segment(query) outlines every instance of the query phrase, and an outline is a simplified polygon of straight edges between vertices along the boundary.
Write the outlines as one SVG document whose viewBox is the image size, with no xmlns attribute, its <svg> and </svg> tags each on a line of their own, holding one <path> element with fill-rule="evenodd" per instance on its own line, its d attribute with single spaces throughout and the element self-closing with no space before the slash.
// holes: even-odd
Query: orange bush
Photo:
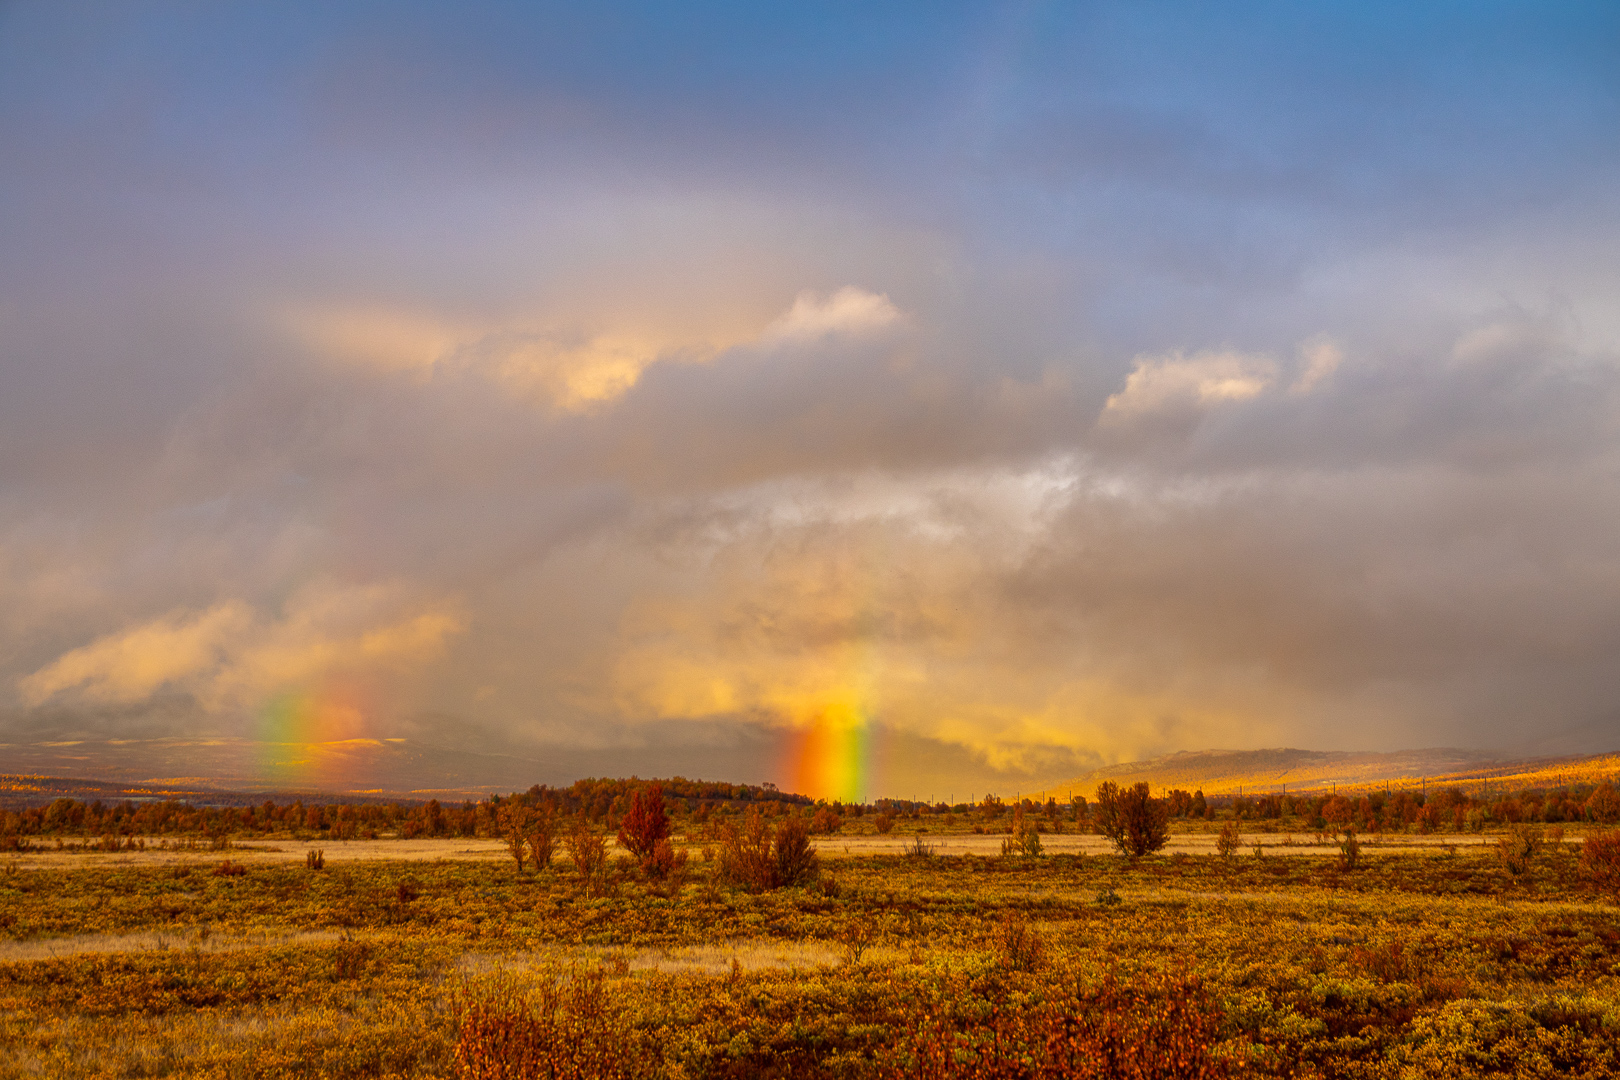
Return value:
<svg viewBox="0 0 1620 1080">
<path fill-rule="evenodd" d="M 1197 979 L 1148 978 L 1123 984 L 1110 977 L 1097 988 L 1046 1004 L 1017 1010 L 996 1010 L 983 1025 L 958 1025 L 943 1013 L 917 1031 L 885 1073 L 889 1080 L 1203 1080 L 1227 1077 L 1231 1071 L 1228 1061 L 1212 1050 L 1220 1035 L 1221 1013 Z"/>
<path fill-rule="evenodd" d="M 1609 830 L 1589 834 L 1583 843 L 1580 861 L 1580 869 L 1582 876 L 1593 882 L 1599 889 L 1610 894 L 1620 903 L 1620 830 Z"/>
<path fill-rule="evenodd" d="M 535 998 L 526 998 L 504 987 L 460 1003 L 457 1009 L 457 1040 L 452 1054 L 458 1080 L 613 1080 L 639 1074 L 639 1053 L 628 1038 L 628 1032 L 608 1010 L 600 973 L 544 986 Z"/>
</svg>

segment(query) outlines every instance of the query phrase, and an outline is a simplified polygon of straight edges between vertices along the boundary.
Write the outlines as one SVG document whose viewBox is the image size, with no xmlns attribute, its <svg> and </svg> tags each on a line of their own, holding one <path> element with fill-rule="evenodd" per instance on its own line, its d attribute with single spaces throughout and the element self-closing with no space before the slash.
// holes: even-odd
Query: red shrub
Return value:
<svg viewBox="0 0 1620 1080">
<path fill-rule="evenodd" d="M 885 1073 L 890 1080 L 1210 1080 L 1231 1075 L 1228 1061 L 1211 1051 L 1220 1034 L 1221 1014 L 1197 981 L 1162 978 L 1120 983 L 1110 978 L 1094 989 L 1038 1006 L 997 1011 L 981 1026 L 959 1026 L 944 1012 L 917 1031 Z"/>
<path fill-rule="evenodd" d="M 1583 876 L 1590 880 L 1601 890 L 1608 893 L 1620 903 L 1620 829 L 1591 833 L 1584 841 L 1580 861 L 1580 869 Z"/>
<path fill-rule="evenodd" d="M 630 808 L 621 821 L 617 836 L 618 842 L 647 867 L 659 841 L 668 840 L 670 829 L 661 786 L 653 785 L 646 789 L 633 793 Z"/>
</svg>

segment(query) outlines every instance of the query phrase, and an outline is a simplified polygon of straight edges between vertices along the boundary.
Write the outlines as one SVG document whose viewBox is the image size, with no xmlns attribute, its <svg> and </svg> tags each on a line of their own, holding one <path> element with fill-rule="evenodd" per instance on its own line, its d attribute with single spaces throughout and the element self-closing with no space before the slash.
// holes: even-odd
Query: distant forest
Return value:
<svg viewBox="0 0 1620 1080">
<path fill-rule="evenodd" d="M 536 784 L 526 792 L 474 801 L 443 803 L 436 799 L 423 802 L 305 802 L 300 798 L 267 798 L 257 805 L 201 805 L 179 800 L 87 800 L 59 797 L 43 805 L 17 810 L 0 810 L 0 850 L 17 850 L 28 845 L 28 837 L 47 835 L 118 837 L 186 835 L 216 839 L 242 835 L 291 834 L 334 839 L 374 839 L 387 834 L 404 838 L 497 836 L 499 810 L 511 802 L 547 808 L 559 814 L 613 825 L 628 806 L 632 793 L 656 784 L 662 787 L 671 814 L 706 816 L 717 808 L 741 805 L 810 806 L 813 801 L 806 796 L 782 792 L 773 787 L 675 778 L 667 780 L 589 778 L 562 789 Z"/>
<path fill-rule="evenodd" d="M 217 806 L 170 799 L 83 800 L 61 797 L 40 806 L 0 811 L 0 851 L 28 849 L 36 836 L 99 837 L 96 846 L 115 851 L 143 837 L 187 836 L 205 838 L 222 847 L 232 837 L 279 834 L 315 840 L 439 837 L 499 837 L 501 809 L 515 803 L 615 829 L 634 793 L 655 785 L 661 786 L 671 818 L 699 823 L 757 806 L 770 818 L 788 814 L 814 814 L 814 832 L 835 834 L 849 820 L 875 811 L 878 831 L 887 833 L 897 819 L 945 818 L 939 824 L 959 823 L 977 832 L 1008 832 L 1011 819 L 1030 819 L 1043 832 L 1086 827 L 1091 816 L 1086 800 L 1007 803 L 992 794 L 977 803 L 952 806 L 888 800 L 866 805 L 820 802 L 767 785 L 629 778 L 590 778 L 561 789 L 537 785 L 522 793 L 460 802 L 305 802 L 301 799 L 266 799 L 257 805 Z M 1325 793 L 1271 794 L 1253 798 L 1204 796 L 1201 791 L 1170 790 L 1158 801 L 1176 819 L 1229 819 L 1332 832 L 1466 832 L 1500 824 L 1586 822 L 1610 825 L 1620 819 L 1620 792 L 1607 783 L 1473 795 L 1453 786 L 1428 792 L 1397 791 L 1347 795 Z"/>
</svg>

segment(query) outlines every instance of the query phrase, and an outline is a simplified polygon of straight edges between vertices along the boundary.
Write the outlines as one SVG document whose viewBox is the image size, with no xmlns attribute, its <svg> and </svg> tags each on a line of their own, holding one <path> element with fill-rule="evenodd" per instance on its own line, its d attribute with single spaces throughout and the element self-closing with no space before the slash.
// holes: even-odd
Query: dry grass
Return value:
<svg viewBox="0 0 1620 1080">
<path fill-rule="evenodd" d="M 824 887 L 750 893 L 723 886 L 712 864 L 695 860 L 689 881 L 673 889 L 611 864 L 589 893 L 571 866 L 518 874 L 510 859 L 329 861 L 325 870 L 248 859 L 244 876 L 213 876 L 213 864 L 110 863 L 95 856 L 0 876 L 0 1076 L 217 1076 L 444 1077 L 507 1036 L 549 1047 L 577 1013 L 610 1067 L 628 1075 L 687 1078 L 779 1075 L 856 1080 L 930 1067 L 942 1078 L 977 1060 L 980 1075 L 1012 1075 L 1038 1044 L 1090 1055 L 1124 1047 L 1142 1061 L 1169 1045 L 1187 1075 L 1416 1076 L 1608 1075 L 1620 1069 L 1620 912 L 1598 882 L 1582 876 L 1578 844 L 1550 842 L 1515 876 L 1488 849 L 1372 845 L 1353 873 L 1324 851 L 1274 841 L 1263 860 L 1182 854 L 1129 861 L 1105 855 L 903 857 L 898 834 L 894 854 L 844 856 L 823 870 Z M 598 1005 L 545 994 L 582 977 L 600 989 Z M 531 1020 L 493 1007 L 523 1000 Z M 493 1001 L 470 1030 L 464 1020 Z"/>
</svg>

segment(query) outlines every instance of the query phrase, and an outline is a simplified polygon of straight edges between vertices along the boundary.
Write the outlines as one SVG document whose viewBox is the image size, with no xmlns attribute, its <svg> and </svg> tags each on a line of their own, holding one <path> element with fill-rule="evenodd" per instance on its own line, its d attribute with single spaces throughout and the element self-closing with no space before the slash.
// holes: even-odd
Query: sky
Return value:
<svg viewBox="0 0 1620 1080">
<path fill-rule="evenodd" d="M 1620 10 L 1603 3 L 546 4 L 10 2 L 0 20 L 0 744 L 175 739 L 285 745 L 386 738 L 536 761 L 537 782 L 576 772 L 704 775 L 848 798 L 1029 785 L 1115 762 L 1205 748 L 1615 750 L 1620 740 Z"/>
</svg>

